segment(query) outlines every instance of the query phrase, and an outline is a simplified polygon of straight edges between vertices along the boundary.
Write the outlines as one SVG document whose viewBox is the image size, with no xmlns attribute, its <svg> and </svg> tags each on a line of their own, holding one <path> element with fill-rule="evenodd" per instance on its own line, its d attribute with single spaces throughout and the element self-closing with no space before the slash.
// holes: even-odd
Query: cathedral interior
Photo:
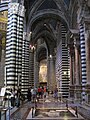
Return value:
<svg viewBox="0 0 90 120">
<path fill-rule="evenodd" d="M 57 115 L 56 120 L 73 120 L 74 119 L 69 110 L 69 104 L 72 105 L 72 111 L 75 111 L 76 117 L 75 115 L 75 120 L 89 120 L 90 118 L 90 58 L 90 0 L 0 0 L 0 89 L 5 88 L 9 91 L 12 87 L 16 91 L 18 87 L 26 98 L 27 92 L 29 88 L 35 88 L 47 86 L 48 90 L 50 94 L 45 101 L 41 100 L 42 106 L 38 103 L 37 107 L 38 113 L 43 110 L 38 108 L 48 107 L 51 111 L 51 105 L 53 108 L 58 107 L 59 110 L 63 104 L 68 109 L 69 113 L 63 115 L 59 111 L 59 117 L 56 109 L 55 114 Z M 13 111 L 17 114 L 12 114 L 10 118 L 5 119 L 8 120 L 28 120 L 31 118 L 26 117 L 18 118 L 18 114 L 24 112 L 22 108 L 26 110 L 27 116 L 28 116 L 34 103 L 24 103 L 18 111 L 19 112 Z M 52 94 L 55 88 L 56 86 L 58 90 L 58 99 L 61 98 L 56 104 Z M 43 118 L 44 120 L 45 116 L 41 117 L 39 115 L 39 120 Z M 8 111 L 12 113 L 13 109 Z M 52 119 L 51 120 L 55 119 L 55 115 Z M 25 109 L 27 105 L 28 110 Z M 0 112 L 5 111 L 1 109 Z M 65 115 L 68 117 L 65 119 Z M 37 119 L 35 116 L 33 119 Z M 78 115 L 76 114 L 78 110 Z M 70 105 L 70 111 L 71 107 Z M 53 114 L 50 115 L 53 116 Z M 16 117 L 16 119 L 13 118 Z"/>
</svg>

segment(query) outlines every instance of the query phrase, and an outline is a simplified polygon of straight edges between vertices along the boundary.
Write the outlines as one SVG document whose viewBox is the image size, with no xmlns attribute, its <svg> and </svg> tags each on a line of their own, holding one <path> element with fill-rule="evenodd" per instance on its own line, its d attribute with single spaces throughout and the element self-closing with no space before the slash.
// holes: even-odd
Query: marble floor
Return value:
<svg viewBox="0 0 90 120">
<path fill-rule="evenodd" d="M 7 118 L 6 120 L 87 120 L 81 116 L 78 112 L 77 106 L 79 105 L 77 104 L 75 104 L 71 103 L 67 105 L 67 103 L 62 100 L 60 101 L 58 98 L 57 100 L 52 97 L 54 96 L 48 96 L 45 98 L 43 98 L 39 100 L 39 101 L 35 103 L 31 102 L 27 102 L 27 101 L 22 105 L 18 108 L 16 107 L 12 109 L 10 109 L 10 113 L 8 111 L 7 114 Z M 0 120 L 4 120 L 2 116 L 2 119 Z M 9 114 L 10 114 L 10 118 L 9 119 Z"/>
</svg>

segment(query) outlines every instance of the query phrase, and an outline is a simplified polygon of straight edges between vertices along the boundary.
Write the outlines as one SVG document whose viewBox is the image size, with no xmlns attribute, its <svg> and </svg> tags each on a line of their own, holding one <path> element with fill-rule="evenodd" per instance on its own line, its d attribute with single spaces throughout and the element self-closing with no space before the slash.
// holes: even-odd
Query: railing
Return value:
<svg viewBox="0 0 90 120">
<path fill-rule="evenodd" d="M 73 110 L 74 109 L 76 117 L 78 118 L 78 113 L 79 115 L 78 110 L 78 106 L 76 104 L 72 103 L 70 103 L 74 105 L 69 105 L 69 101 L 67 99 L 66 101 L 66 105 L 67 111 L 70 106 Z"/>
<path fill-rule="evenodd" d="M 9 111 L 9 106 L 7 107 L 5 107 L 4 101 L 5 103 L 4 96 L 0 96 L 0 103 L 1 101 L 0 108 L 0 120 L 2 120 L 2 113 L 3 111 L 5 116 L 4 119 L 6 120 L 7 118 L 7 116 L 6 116 L 8 109 Z M 10 116 L 9 115 L 9 120 L 10 120 Z"/>
</svg>

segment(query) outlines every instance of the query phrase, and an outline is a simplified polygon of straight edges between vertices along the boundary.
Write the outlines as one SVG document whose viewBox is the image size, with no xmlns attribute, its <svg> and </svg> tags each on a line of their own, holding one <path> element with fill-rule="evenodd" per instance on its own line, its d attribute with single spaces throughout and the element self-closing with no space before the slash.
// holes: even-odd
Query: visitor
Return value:
<svg viewBox="0 0 90 120">
<path fill-rule="evenodd" d="M 32 98 L 32 102 L 35 102 L 36 98 L 36 92 L 34 88 L 32 88 L 31 91 Z"/>
<path fill-rule="evenodd" d="M 45 85 L 43 90 L 44 92 L 44 98 L 46 98 L 47 90 L 46 86 Z"/>
<path fill-rule="evenodd" d="M 21 93 L 21 89 L 19 88 L 18 87 L 17 92 L 16 96 L 17 94 L 16 101 L 16 106 L 19 107 L 20 105 L 20 101 Z"/>
<path fill-rule="evenodd" d="M 55 99 L 59 98 L 58 97 L 58 91 L 57 86 L 55 86 L 54 93 L 55 94 L 53 94 Z"/>
<path fill-rule="evenodd" d="M 15 93 L 14 89 L 11 89 L 10 93 L 11 95 L 11 107 L 14 107 L 15 105 Z"/>
<path fill-rule="evenodd" d="M 42 98 L 42 87 L 39 86 L 38 91 L 39 98 Z"/>
<path fill-rule="evenodd" d="M 28 90 L 27 97 L 28 101 L 31 101 L 32 94 L 31 93 L 31 89 L 29 87 Z"/>
</svg>

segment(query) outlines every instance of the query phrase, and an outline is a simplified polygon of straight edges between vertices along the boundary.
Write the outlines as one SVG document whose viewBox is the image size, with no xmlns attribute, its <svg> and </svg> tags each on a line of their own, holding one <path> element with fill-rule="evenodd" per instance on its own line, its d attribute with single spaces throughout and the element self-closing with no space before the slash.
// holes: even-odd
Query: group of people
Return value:
<svg viewBox="0 0 90 120">
<path fill-rule="evenodd" d="M 42 86 L 37 87 L 39 88 L 31 88 L 33 87 L 29 88 L 28 87 L 27 96 L 28 101 L 33 102 L 35 102 L 37 99 L 39 102 L 39 99 L 46 98 L 48 96 L 49 92 L 47 88 L 47 86 L 42 87 Z M 19 107 L 20 106 L 20 102 L 21 100 L 24 101 L 25 99 L 25 98 L 21 92 L 20 88 L 19 87 L 16 91 L 16 93 L 14 89 L 10 89 L 12 90 L 8 93 L 10 93 L 11 101 L 11 105 L 12 107 L 16 106 Z M 53 96 L 54 98 L 58 98 L 58 90 L 56 86 L 53 92 Z"/>
<path fill-rule="evenodd" d="M 10 91 L 7 91 L 7 93 L 8 93 L 10 97 L 11 105 L 12 108 L 16 106 L 17 107 L 21 106 L 20 105 L 20 100 L 24 101 L 22 100 L 24 100 L 24 96 L 25 95 L 21 94 L 21 90 L 22 89 L 18 88 L 16 90 L 13 88 L 12 87 Z"/>
<path fill-rule="evenodd" d="M 36 99 L 39 100 L 39 99 L 44 97 L 45 98 L 47 94 L 48 91 L 46 86 L 42 87 L 40 86 L 37 88 L 29 88 L 28 91 L 27 97 L 28 101 L 33 101 L 34 103 Z"/>
</svg>

